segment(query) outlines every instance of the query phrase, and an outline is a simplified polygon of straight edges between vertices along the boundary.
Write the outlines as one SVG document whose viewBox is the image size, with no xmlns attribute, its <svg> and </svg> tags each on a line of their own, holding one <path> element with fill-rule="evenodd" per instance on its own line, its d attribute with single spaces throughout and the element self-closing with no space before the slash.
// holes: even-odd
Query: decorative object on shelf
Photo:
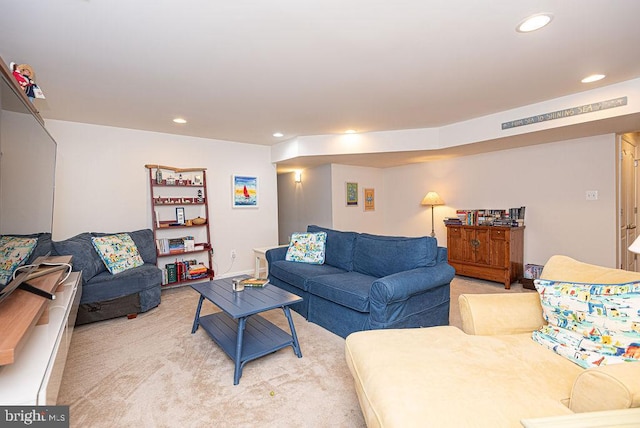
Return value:
<svg viewBox="0 0 640 428">
<path fill-rule="evenodd" d="M 442 198 L 438 194 L 438 193 L 433 191 L 429 191 L 422 200 L 421 205 L 424 206 L 431 206 L 432 228 L 430 237 L 435 237 L 434 224 L 434 206 L 439 205 L 444 205 L 445 203 Z"/>
<path fill-rule="evenodd" d="M 254 208 L 258 207 L 258 178 L 254 176 L 234 175 L 232 177 L 232 188 L 233 208 Z"/>
<path fill-rule="evenodd" d="M 374 211 L 375 209 L 375 190 L 372 188 L 365 188 L 364 191 L 364 211 Z"/>
<path fill-rule="evenodd" d="M 346 185 L 346 206 L 357 206 L 358 204 L 358 183 L 352 182 L 347 182 Z"/>
<path fill-rule="evenodd" d="M 197 217 L 197 218 L 191 220 L 193 225 L 202 225 L 206 223 L 206 219 L 201 217 Z"/>
<path fill-rule="evenodd" d="M 161 168 L 160 170 L 159 165 L 156 170 L 156 176 L 155 174 L 156 179 L 156 183 L 159 184 L 163 184 L 163 180 Z"/>
<path fill-rule="evenodd" d="M 177 207 L 176 210 L 176 222 L 179 224 L 184 225 L 185 223 L 185 211 L 184 207 Z"/>
</svg>

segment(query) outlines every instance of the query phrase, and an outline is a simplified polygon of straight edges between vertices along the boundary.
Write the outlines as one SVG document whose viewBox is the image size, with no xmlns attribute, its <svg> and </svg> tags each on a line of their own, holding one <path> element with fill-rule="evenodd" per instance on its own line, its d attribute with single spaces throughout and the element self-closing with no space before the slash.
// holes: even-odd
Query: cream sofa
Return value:
<svg viewBox="0 0 640 428">
<path fill-rule="evenodd" d="M 519 427 L 521 419 L 640 407 L 640 361 L 584 369 L 532 340 L 530 333 L 545 324 L 538 293 L 531 293 L 470 294 L 459 297 L 463 329 L 447 326 L 413 329 L 379 330 L 353 333 L 346 338 L 346 359 L 355 382 L 355 388 L 366 423 L 370 427 Z M 546 279 L 579 282 L 613 284 L 640 280 L 640 274 L 585 264 L 563 256 L 554 256 L 547 263 L 541 276 Z"/>
</svg>

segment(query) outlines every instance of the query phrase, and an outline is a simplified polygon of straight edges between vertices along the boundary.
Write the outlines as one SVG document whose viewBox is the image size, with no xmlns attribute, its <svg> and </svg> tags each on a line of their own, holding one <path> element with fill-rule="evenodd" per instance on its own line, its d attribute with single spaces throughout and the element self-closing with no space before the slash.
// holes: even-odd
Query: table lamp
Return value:
<svg viewBox="0 0 640 428">
<path fill-rule="evenodd" d="M 432 226 L 431 237 L 435 237 L 434 224 L 434 206 L 439 205 L 443 205 L 446 203 L 442 199 L 437 192 L 431 191 L 426 194 L 421 203 L 421 205 L 426 206 L 431 206 L 432 210 Z"/>
<path fill-rule="evenodd" d="M 640 236 L 634 240 L 634 241 L 628 248 L 628 250 L 635 253 L 640 254 Z"/>
</svg>

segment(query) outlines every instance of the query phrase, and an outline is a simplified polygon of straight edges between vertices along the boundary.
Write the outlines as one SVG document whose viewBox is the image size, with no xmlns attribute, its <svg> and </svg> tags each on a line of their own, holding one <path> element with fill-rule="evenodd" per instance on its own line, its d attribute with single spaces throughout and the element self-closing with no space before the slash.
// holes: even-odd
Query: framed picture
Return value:
<svg viewBox="0 0 640 428">
<path fill-rule="evenodd" d="M 258 207 L 258 178 L 254 176 L 238 175 L 233 175 L 232 180 L 232 198 L 233 196 L 232 204 L 233 208 L 254 208 Z"/>
<path fill-rule="evenodd" d="M 374 211 L 375 209 L 375 190 L 372 188 L 365 188 L 364 191 L 364 211 Z"/>
<path fill-rule="evenodd" d="M 185 224 L 185 211 L 184 207 L 177 207 L 176 210 L 176 223 L 181 224 L 181 225 Z"/>
<path fill-rule="evenodd" d="M 357 206 L 358 204 L 358 183 L 348 182 L 346 184 L 346 206 Z"/>
</svg>

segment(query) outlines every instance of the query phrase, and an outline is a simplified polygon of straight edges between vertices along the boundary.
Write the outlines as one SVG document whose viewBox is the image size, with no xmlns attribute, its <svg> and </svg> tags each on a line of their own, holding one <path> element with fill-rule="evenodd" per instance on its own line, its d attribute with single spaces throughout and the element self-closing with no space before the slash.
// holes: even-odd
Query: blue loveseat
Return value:
<svg viewBox="0 0 640 428">
<path fill-rule="evenodd" d="M 339 231 L 310 225 L 306 232 L 326 232 L 325 263 L 321 265 L 296 262 L 285 260 L 287 247 L 280 247 L 267 251 L 266 258 L 268 262 L 270 283 L 302 297 L 303 301 L 290 307 L 307 319 L 343 337 L 353 332 L 364 330 L 449 325 L 450 283 L 456 272 L 447 262 L 446 248 L 438 247 L 436 239 L 429 237 L 408 238 Z"/>
<path fill-rule="evenodd" d="M 73 255 L 73 271 L 82 271 L 82 284 L 83 290 L 76 322 L 77 325 L 145 312 L 159 305 L 161 300 L 162 271 L 156 266 L 157 252 L 152 230 L 146 229 L 131 232 L 127 232 L 133 240 L 144 262 L 141 266 L 126 270 L 114 275 L 109 272 L 93 246 L 91 237 L 110 235 L 105 233 L 82 233 L 66 240 L 52 242 L 52 255 Z"/>
</svg>

